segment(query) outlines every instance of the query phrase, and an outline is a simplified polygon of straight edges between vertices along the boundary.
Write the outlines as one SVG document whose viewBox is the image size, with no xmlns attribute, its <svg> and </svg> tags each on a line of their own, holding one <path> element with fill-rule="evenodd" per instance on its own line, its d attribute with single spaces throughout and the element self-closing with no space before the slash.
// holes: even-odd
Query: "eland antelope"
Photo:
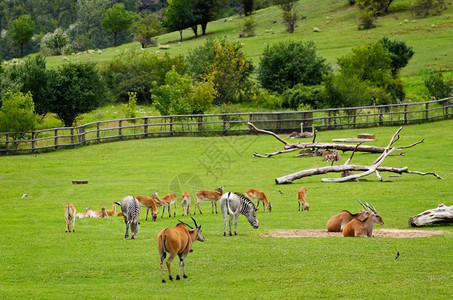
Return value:
<svg viewBox="0 0 453 300">
<path fill-rule="evenodd" d="M 379 223 L 377 224 L 383 225 L 384 223 L 380 215 L 372 205 L 365 201 L 365 204 L 371 211 L 370 215 L 366 219 L 362 220 L 356 219 L 351 220 L 348 224 L 346 224 L 343 230 L 343 237 L 362 237 L 366 236 L 368 237 L 372 237 L 373 228 L 375 223 Z"/>
</svg>

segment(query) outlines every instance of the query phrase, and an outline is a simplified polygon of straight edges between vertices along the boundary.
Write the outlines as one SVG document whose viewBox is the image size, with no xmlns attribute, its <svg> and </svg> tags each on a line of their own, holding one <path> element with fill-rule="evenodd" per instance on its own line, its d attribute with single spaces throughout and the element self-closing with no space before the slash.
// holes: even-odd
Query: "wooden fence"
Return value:
<svg viewBox="0 0 453 300">
<path fill-rule="evenodd" d="M 0 155 L 24 154 L 48 151 L 93 143 L 141 138 L 181 136 L 204 136 L 250 134 L 254 132 L 246 123 L 251 122 L 261 129 L 271 130 L 278 133 L 289 133 L 293 131 L 300 131 L 302 122 L 306 131 L 311 131 L 312 126 L 317 130 L 321 130 L 341 128 L 357 128 L 418 123 L 452 118 L 452 98 L 423 102 L 376 106 L 288 112 L 246 113 L 216 114 L 172 116 L 153 116 L 93 122 L 74 127 L 68 127 L 39 130 L 23 133 L 0 133 Z"/>
</svg>

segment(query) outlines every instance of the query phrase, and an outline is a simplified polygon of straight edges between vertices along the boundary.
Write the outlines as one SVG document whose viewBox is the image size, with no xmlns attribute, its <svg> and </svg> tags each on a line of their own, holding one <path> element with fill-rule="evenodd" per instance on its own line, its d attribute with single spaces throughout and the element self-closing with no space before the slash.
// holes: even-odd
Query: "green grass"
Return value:
<svg viewBox="0 0 453 300">
<path fill-rule="evenodd" d="M 453 125 L 451 120 L 404 127 L 397 145 L 408 145 L 424 137 L 426 142 L 404 151 L 406 155 L 389 157 L 383 165 L 400 167 L 407 166 L 412 170 L 433 171 L 443 176 L 443 181 L 430 176 L 405 175 L 388 183 L 371 176 L 356 183 L 330 184 L 321 182 L 321 176 L 309 177 L 289 185 L 274 185 L 274 178 L 299 170 L 326 165 L 320 158 L 296 158 L 291 154 L 265 159 L 251 158 L 253 151 L 264 153 L 281 149 L 281 144 L 270 136 L 150 139 L 101 144 L 37 155 L 0 157 L 0 232 L 3 238 L 0 248 L 0 295 L 1 299 L 20 298 L 125 298 L 129 299 L 160 298 L 317 298 L 438 299 L 451 297 L 453 229 L 449 226 L 429 226 L 420 230 L 442 229 L 446 231 L 444 235 L 421 238 L 274 238 L 262 236 L 273 229 L 323 229 L 329 217 L 342 209 L 359 210 L 356 198 L 371 202 L 382 215 L 385 225 L 375 227 L 409 229 L 408 218 L 442 202 L 452 206 L 453 137 L 450 130 Z M 161 284 L 156 237 L 160 229 L 176 225 L 176 219 L 158 218 L 157 222 L 144 222 L 144 208 L 137 240 L 124 240 L 124 225 L 122 218 L 94 219 L 76 219 L 75 234 L 64 233 L 63 206 L 71 201 L 80 212 L 85 206 L 96 210 L 102 205 L 109 207 L 126 195 L 176 192 L 181 188 L 191 192 L 199 188 L 211 189 L 224 184 L 227 191 L 244 191 L 251 187 L 262 189 L 273 203 L 273 213 L 257 212 L 261 227 L 254 231 L 243 216 L 239 217 L 237 237 L 223 237 L 223 221 L 221 215 L 211 215 L 209 202 L 201 205 L 203 214 L 196 217 L 206 239 L 205 243 L 195 242 L 193 251 L 185 261 L 189 279 Z M 311 212 L 297 212 L 296 190 L 302 185 L 307 187 Z M 330 141 L 334 138 L 355 136 L 364 130 L 345 130 L 341 131 L 323 131 L 318 134 L 318 141 Z M 377 136 L 376 146 L 385 146 L 397 127 L 367 128 Z M 369 165 L 377 156 L 373 154 L 357 153 L 352 162 Z M 72 185 L 71 180 L 89 180 L 88 185 Z M 190 217 L 182 217 L 179 204 L 176 217 L 190 223 Z M 190 182 L 196 186 L 192 189 L 183 174 L 193 174 Z M 394 259 L 397 250 L 402 254 L 398 260 Z M 183 179 L 179 185 L 174 183 L 176 178 Z M 177 272 L 176 260 L 171 267 Z"/>
</svg>

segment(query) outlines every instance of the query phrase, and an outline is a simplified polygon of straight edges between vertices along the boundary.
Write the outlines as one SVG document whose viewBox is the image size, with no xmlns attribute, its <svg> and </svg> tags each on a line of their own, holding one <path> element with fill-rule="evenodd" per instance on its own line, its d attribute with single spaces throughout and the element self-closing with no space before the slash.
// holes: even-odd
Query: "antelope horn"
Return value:
<svg viewBox="0 0 453 300">
<path fill-rule="evenodd" d="M 361 204 L 364 209 L 366 210 L 369 208 L 367 207 L 358 199 L 355 200 L 357 200 L 359 204 Z"/>
<path fill-rule="evenodd" d="M 378 213 L 377 212 L 373 205 L 372 205 L 365 201 L 366 204 L 374 213 Z"/>
<path fill-rule="evenodd" d="M 196 228 L 199 228 L 197 224 L 197 223 L 193 217 L 191 217 L 194 222 Z"/>
<path fill-rule="evenodd" d="M 191 229 L 192 229 L 194 228 L 190 225 L 180 220 L 178 220 L 179 222 L 187 226 Z"/>
</svg>

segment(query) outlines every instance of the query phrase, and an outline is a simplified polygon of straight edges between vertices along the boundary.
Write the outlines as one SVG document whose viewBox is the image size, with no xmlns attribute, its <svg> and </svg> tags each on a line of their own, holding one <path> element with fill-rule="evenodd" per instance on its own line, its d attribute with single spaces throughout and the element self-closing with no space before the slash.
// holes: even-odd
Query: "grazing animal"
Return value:
<svg viewBox="0 0 453 300">
<path fill-rule="evenodd" d="M 75 220 L 76 210 L 73 204 L 72 203 L 68 203 L 65 205 L 64 212 L 65 220 L 66 224 L 66 228 L 65 232 L 72 232 L 70 231 L 75 232 L 74 226 L 75 224 Z"/>
<path fill-rule="evenodd" d="M 169 218 L 171 218 L 171 205 L 174 204 L 174 207 L 176 211 L 177 199 L 176 194 L 174 193 L 170 193 L 165 195 L 161 197 L 160 198 L 157 191 L 151 195 L 151 199 L 152 198 L 160 202 L 163 207 L 161 218 L 162 218 L 166 207 L 168 210 Z M 176 216 L 176 212 L 174 212 L 174 217 Z"/>
<path fill-rule="evenodd" d="M 125 239 L 129 238 L 129 225 L 131 229 L 131 239 L 135 239 L 138 233 L 140 221 L 139 223 L 140 205 L 138 200 L 131 196 L 127 196 L 122 199 L 121 203 L 116 202 L 114 203 L 120 206 L 122 211 L 124 220 L 126 227 Z"/>
<path fill-rule="evenodd" d="M 181 203 L 182 205 L 182 216 L 186 215 L 190 215 L 190 211 L 191 197 L 189 193 L 187 192 L 183 192 L 182 195 Z"/>
<path fill-rule="evenodd" d="M 214 213 L 214 205 L 215 207 L 215 212 L 217 215 L 217 201 L 220 199 L 224 192 L 224 188 L 223 186 L 215 188 L 215 191 L 211 191 L 203 190 L 197 192 L 196 195 L 197 203 L 195 204 L 194 213 L 195 216 L 196 212 L 197 206 L 201 215 L 202 213 L 199 206 L 204 201 L 211 201 L 212 213 Z"/>
<path fill-rule="evenodd" d="M 107 210 L 105 211 L 107 215 L 108 216 L 112 216 L 116 214 L 116 207 L 115 203 L 112 207 L 112 210 Z"/>
<path fill-rule="evenodd" d="M 156 221 L 157 217 L 157 208 L 158 204 L 153 198 L 143 195 L 136 195 L 135 198 L 139 201 L 140 205 L 147 208 L 146 216 L 145 220 L 147 221 L 147 219 L 150 207 L 152 210 L 152 217 L 153 221 Z"/>
<path fill-rule="evenodd" d="M 368 206 L 371 211 L 370 215 L 366 219 L 362 221 L 358 219 L 353 219 L 347 224 L 345 226 L 343 230 L 343 236 L 346 237 L 365 237 L 363 236 L 371 237 L 373 231 L 374 223 L 379 223 L 377 224 L 383 225 L 384 223 L 379 213 L 375 209 L 372 205 L 365 202 L 366 206 Z"/>
<path fill-rule="evenodd" d="M 162 282 L 165 283 L 163 264 L 168 251 L 169 255 L 166 263 L 169 274 L 169 279 L 173 280 L 171 269 L 171 263 L 177 254 L 180 260 L 176 279 L 180 280 L 180 269 L 183 268 L 183 277 L 187 278 L 185 270 L 185 262 L 184 260 L 188 253 L 193 251 L 192 248 L 192 243 L 196 240 L 203 242 L 206 241 L 201 231 L 201 226 L 197 225 L 196 221 L 192 218 L 194 222 L 195 228 L 181 221 L 174 227 L 163 229 L 158 235 L 157 240 L 160 257 L 160 263 L 162 279 Z M 186 229 L 187 225 L 191 230 Z"/>
<path fill-rule="evenodd" d="M 309 204 L 306 200 L 307 194 L 307 190 L 305 187 L 301 187 L 298 191 L 298 197 L 299 211 L 303 211 L 305 210 L 309 211 Z"/>
<path fill-rule="evenodd" d="M 272 209 L 272 203 L 268 201 L 267 197 L 266 197 L 265 193 L 257 189 L 249 188 L 245 193 L 248 198 L 252 200 L 256 198 L 257 202 L 256 208 L 258 211 L 260 202 L 263 202 L 264 212 L 266 212 L 266 208 L 270 213 Z"/>
<path fill-rule="evenodd" d="M 359 213 L 353 214 L 346 210 L 343 210 L 329 219 L 327 223 L 327 230 L 330 232 L 342 232 L 346 224 L 347 224 L 352 220 L 356 218 L 362 221 L 366 219 L 369 215 L 370 214 L 370 210 L 361 202 L 357 199 L 360 205 L 361 204 L 364 209 Z"/>
<path fill-rule="evenodd" d="M 88 208 L 85 208 L 85 212 L 81 212 L 76 214 L 76 218 L 96 218 L 96 216 L 92 210 Z"/>
<path fill-rule="evenodd" d="M 251 226 L 256 229 L 260 226 L 255 213 L 257 209 L 255 207 L 251 200 L 245 196 L 239 193 L 228 192 L 228 193 L 223 194 L 220 200 L 221 211 L 223 216 L 224 222 L 224 236 L 226 236 L 227 216 L 229 214 L 229 235 L 232 236 L 231 226 L 232 224 L 232 219 L 235 218 L 234 233 L 236 235 L 237 222 L 239 214 L 246 216 Z"/>
<path fill-rule="evenodd" d="M 106 213 L 106 209 L 105 207 L 101 207 L 101 210 L 94 210 L 93 213 L 94 216 L 91 217 L 95 218 L 107 218 L 108 216 L 107 211 Z"/>
</svg>

